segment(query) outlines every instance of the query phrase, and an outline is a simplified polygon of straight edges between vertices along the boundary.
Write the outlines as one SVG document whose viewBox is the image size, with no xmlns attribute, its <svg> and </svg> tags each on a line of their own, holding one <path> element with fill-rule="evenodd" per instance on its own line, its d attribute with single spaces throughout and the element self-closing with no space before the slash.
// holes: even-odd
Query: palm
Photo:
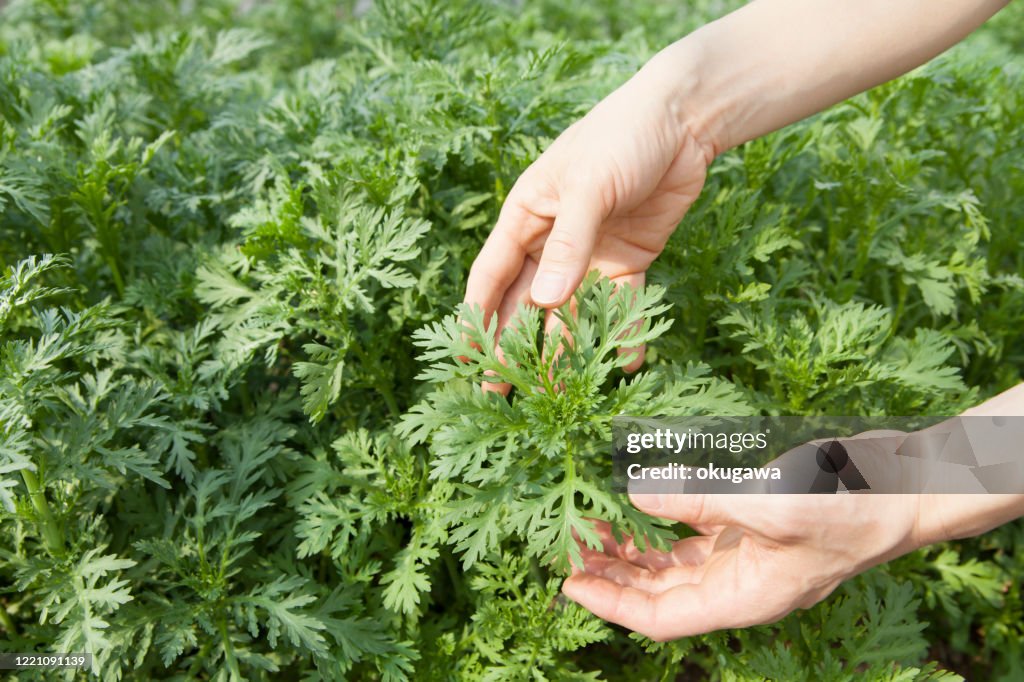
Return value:
<svg viewBox="0 0 1024 682">
<path fill-rule="evenodd" d="M 636 495 L 630 497 L 640 510 L 689 525 L 703 534 L 676 541 L 669 552 L 640 551 L 630 538 L 617 543 L 608 522 L 594 522 L 603 546 L 598 551 L 580 544 L 584 566 L 575 568 L 562 591 L 599 616 L 662 641 L 727 628 L 774 622 L 796 608 L 807 608 L 824 598 L 845 578 L 920 545 L 915 534 L 918 501 L 911 495 Z M 662 498 L 656 508 L 647 507 L 652 498 Z"/>
</svg>

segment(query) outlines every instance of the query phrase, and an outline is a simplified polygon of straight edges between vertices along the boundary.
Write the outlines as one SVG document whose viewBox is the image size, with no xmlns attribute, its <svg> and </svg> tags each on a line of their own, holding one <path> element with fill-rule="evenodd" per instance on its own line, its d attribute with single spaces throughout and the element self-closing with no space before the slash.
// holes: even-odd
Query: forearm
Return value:
<svg viewBox="0 0 1024 682">
<path fill-rule="evenodd" d="M 921 495 L 918 517 L 919 545 L 946 540 L 975 536 L 1024 515 L 1024 495 L 1003 494 L 969 495 L 950 494 L 946 495 Z M 1024 416 L 1024 384 L 1020 384 L 963 413 L 967 417 Z"/>
<path fill-rule="evenodd" d="M 851 96 L 907 72 L 954 45 L 1007 4 L 1007 0 L 757 0 L 705 26 L 660 52 L 637 77 L 670 94 L 668 102 L 681 124 L 687 126 L 713 156 L 746 141 L 799 120 Z"/>
<path fill-rule="evenodd" d="M 758 0 L 698 30 L 657 54 L 626 86 L 636 101 L 659 99 L 679 125 L 700 142 L 708 161 L 727 149 L 801 119 L 842 100 L 909 71 L 956 44 L 1007 4 L 1008 0 Z M 1024 514 L 1024 495 L 959 495 L 916 495 L 920 502 L 917 545 L 976 535 Z M 1024 384 L 984 403 L 966 414 L 979 416 L 1024 415 Z"/>
</svg>

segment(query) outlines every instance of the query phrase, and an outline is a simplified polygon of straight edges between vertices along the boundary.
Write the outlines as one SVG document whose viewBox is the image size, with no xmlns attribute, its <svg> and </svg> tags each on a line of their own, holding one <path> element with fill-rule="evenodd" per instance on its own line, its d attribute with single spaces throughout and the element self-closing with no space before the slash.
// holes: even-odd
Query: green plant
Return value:
<svg viewBox="0 0 1024 682">
<path fill-rule="evenodd" d="M 481 313 L 458 306 L 470 264 L 517 174 L 563 129 L 663 45 L 727 8 L 719 3 L 601 2 L 568 15 L 562 3 L 505 4 L 392 0 L 372 6 L 323 0 L 205 3 L 13 0 L 0 13 L 0 651 L 89 651 L 97 656 L 92 675 L 104 679 L 801 679 L 1020 678 L 1022 526 L 1014 523 L 984 537 L 919 551 L 849 582 L 823 604 L 770 626 L 655 645 L 603 623 L 558 596 L 575 533 L 593 544 L 591 516 L 657 544 L 684 531 L 640 514 L 609 486 L 608 427 L 613 414 L 937 414 L 952 412 L 1022 380 L 1024 293 L 1022 142 L 1021 26 L 1011 13 L 928 67 L 723 156 L 642 291 L 618 291 L 592 276 L 562 319 L 572 340 L 542 333 L 539 311 L 524 309 L 501 341 L 508 364 L 499 363 Z M 618 350 L 644 342 L 649 346 L 646 368 L 626 377 Z M 487 370 L 515 386 L 509 400 L 475 390 Z"/>
</svg>

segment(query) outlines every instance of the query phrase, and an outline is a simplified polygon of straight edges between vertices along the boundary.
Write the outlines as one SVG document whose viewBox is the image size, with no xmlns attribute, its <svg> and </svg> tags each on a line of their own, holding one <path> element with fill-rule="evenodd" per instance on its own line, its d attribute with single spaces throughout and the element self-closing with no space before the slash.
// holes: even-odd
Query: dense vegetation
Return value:
<svg viewBox="0 0 1024 682">
<path fill-rule="evenodd" d="M 592 279 L 582 296 L 575 343 L 552 370 L 563 390 L 536 391 L 543 369 L 533 312 L 505 340 L 512 368 L 499 365 L 474 314 L 482 352 L 460 337 L 454 316 L 470 264 L 514 178 L 560 130 L 628 76 L 658 48 L 728 9 L 720 2 L 489 3 L 391 0 L 356 6 L 332 1 L 19 0 L 6 3 L 0 29 L 0 651 L 90 651 L 102 679 L 724 679 L 955 679 L 1024 679 L 1021 575 L 1024 570 L 1024 525 L 1012 524 L 982 538 L 922 550 L 852 581 L 823 603 L 770 626 L 656 645 L 603 623 L 557 596 L 573 530 L 590 533 L 585 516 L 599 516 L 658 541 L 677 531 L 638 514 L 606 484 L 608 422 L 612 413 L 948 414 L 1022 380 L 1024 301 L 1024 8 L 1012 6 L 968 42 L 922 70 L 717 159 L 702 198 L 677 232 L 635 306 Z M 650 339 L 646 371 L 624 379 L 614 347 Z M 516 387 L 508 402 L 471 388 L 485 369 L 500 370 Z"/>
</svg>

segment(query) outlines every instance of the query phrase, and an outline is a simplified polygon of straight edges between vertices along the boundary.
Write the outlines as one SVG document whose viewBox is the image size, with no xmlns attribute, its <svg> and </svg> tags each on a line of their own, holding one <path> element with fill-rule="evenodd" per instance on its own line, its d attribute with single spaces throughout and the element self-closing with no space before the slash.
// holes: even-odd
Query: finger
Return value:
<svg viewBox="0 0 1024 682">
<path fill-rule="evenodd" d="M 530 258 L 525 258 L 519 275 L 507 290 L 504 298 L 499 305 L 497 322 L 498 326 L 495 337 L 496 342 L 500 342 L 501 335 L 514 316 L 520 305 L 530 303 L 529 289 L 533 276 L 536 271 L 537 262 Z M 510 384 L 484 381 L 481 388 L 486 392 L 498 392 L 504 395 L 508 393 L 511 388 Z M 504 350 L 498 345 L 495 350 L 498 359 L 505 365 Z M 484 374 L 494 376 L 494 371 L 489 371 Z"/>
<path fill-rule="evenodd" d="M 559 209 L 552 228 L 544 244 L 539 267 L 531 288 L 532 299 L 538 306 L 550 308 L 562 305 L 579 286 L 588 269 L 602 216 L 599 204 L 583 194 L 573 194 L 561 198 Z"/>
<path fill-rule="evenodd" d="M 657 641 L 665 641 L 704 633 L 731 626 L 732 622 L 727 614 L 734 615 L 733 593 L 725 589 L 717 593 L 710 590 L 707 582 L 679 585 L 660 592 L 650 592 L 616 582 L 605 577 L 584 572 L 567 578 L 563 584 L 562 593 L 600 618 L 623 626 Z"/>
<path fill-rule="evenodd" d="M 654 516 L 699 526 L 718 525 L 727 525 L 749 527 L 762 517 L 767 509 L 765 499 L 770 496 L 753 494 L 733 495 L 714 495 L 679 493 L 668 494 L 638 493 L 629 493 L 630 500 L 639 510 Z"/>
<path fill-rule="evenodd" d="M 609 522 L 602 520 L 594 520 L 594 529 L 600 540 L 602 545 L 602 551 L 612 556 L 627 560 L 632 560 L 632 556 L 641 552 L 634 543 L 632 536 L 623 533 L 621 543 L 617 540 Z"/>
<path fill-rule="evenodd" d="M 562 593 L 567 597 L 600 618 L 623 626 L 652 638 L 662 634 L 665 619 L 663 603 L 667 592 L 653 593 L 620 584 L 602 576 L 581 572 L 566 579 L 562 586 Z"/>
<path fill-rule="evenodd" d="M 622 585 L 653 593 L 659 593 L 681 584 L 694 583 L 699 581 L 704 567 L 697 565 L 675 565 L 653 570 L 636 565 L 628 561 L 600 552 L 588 549 L 582 551 L 582 555 L 585 573 L 606 578 Z"/>
<path fill-rule="evenodd" d="M 702 536 L 712 536 L 721 532 L 726 527 L 722 525 L 708 524 L 701 524 L 693 523 L 687 525 Z"/>
<path fill-rule="evenodd" d="M 657 641 L 665 641 L 735 627 L 745 627 L 774 621 L 790 610 L 788 595 L 783 591 L 768 592 L 765 576 L 748 572 L 741 575 L 736 550 L 727 551 L 706 569 L 699 582 L 679 584 L 660 592 L 650 592 L 616 582 L 605 577 L 586 572 L 576 574 L 564 581 L 562 591 L 566 596 L 601 618 L 628 628 Z"/>
<path fill-rule="evenodd" d="M 486 321 L 497 310 L 508 289 L 520 274 L 526 257 L 526 252 L 516 235 L 521 233 L 525 225 L 537 219 L 510 196 L 502 207 L 498 220 L 473 263 L 469 273 L 464 301 L 471 306 L 478 305 L 484 310 Z"/>
<path fill-rule="evenodd" d="M 634 348 L 620 348 L 617 352 L 620 357 L 625 356 L 634 356 L 624 368 L 627 373 L 632 373 L 639 369 L 643 364 L 645 357 L 645 346 L 642 345 Z M 613 278 L 613 282 L 618 286 L 624 285 L 628 285 L 635 290 L 642 288 L 645 283 L 645 272 L 633 273 Z M 639 321 L 636 326 L 642 325 L 643 321 Z"/>
<path fill-rule="evenodd" d="M 617 542 L 608 523 L 603 521 L 595 523 L 595 528 L 600 539 L 605 554 L 627 561 L 639 567 L 651 570 L 656 570 L 679 566 L 698 566 L 704 562 L 714 547 L 715 538 L 711 536 L 695 536 L 675 542 L 669 551 L 657 550 L 649 547 L 645 550 L 639 549 L 631 537 L 624 537 L 622 544 Z"/>
</svg>

